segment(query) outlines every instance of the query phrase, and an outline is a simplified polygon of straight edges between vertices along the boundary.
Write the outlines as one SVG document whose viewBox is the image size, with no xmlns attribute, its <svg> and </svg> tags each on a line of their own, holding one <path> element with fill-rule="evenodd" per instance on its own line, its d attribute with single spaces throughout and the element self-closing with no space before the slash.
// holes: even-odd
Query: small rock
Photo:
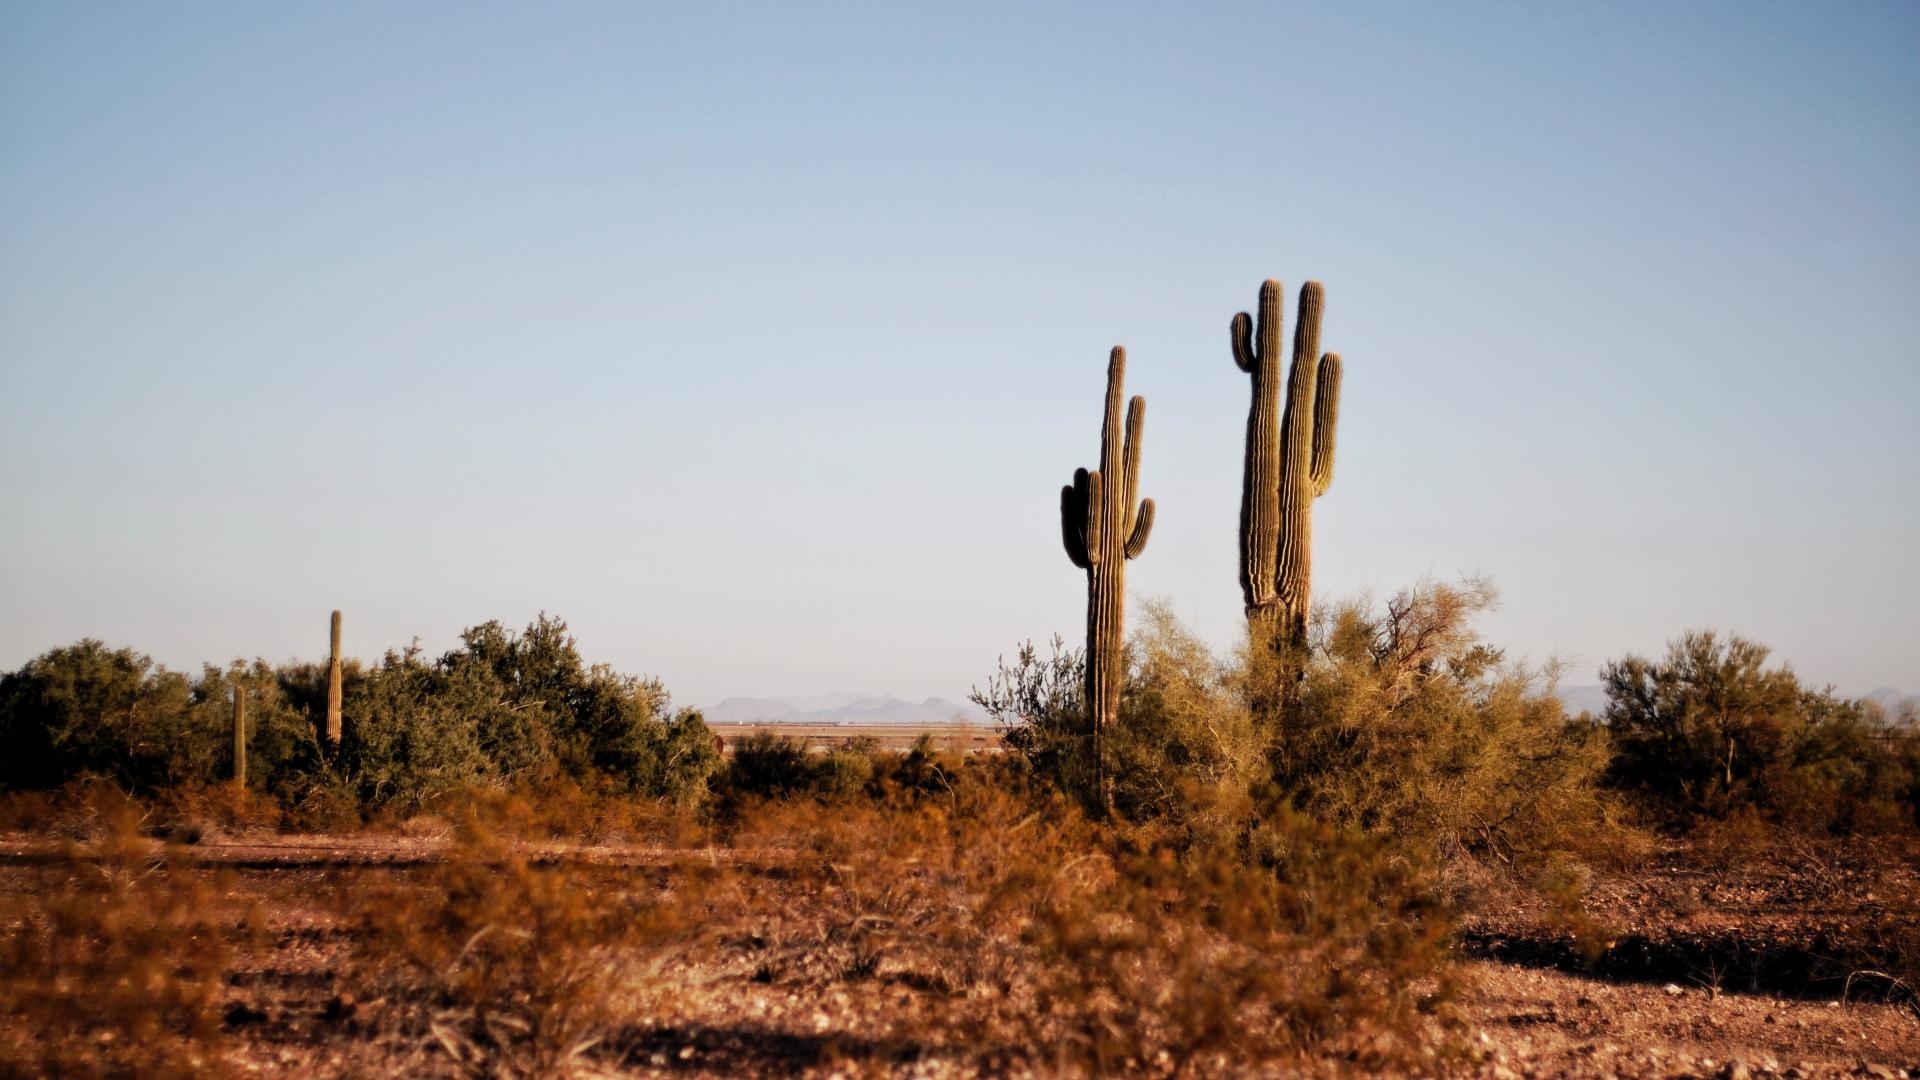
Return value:
<svg viewBox="0 0 1920 1080">
<path fill-rule="evenodd" d="M 683 1061 L 689 1060 L 696 1054 L 696 1048 L 690 1044 L 682 1048 L 678 1053 L 678 1058 Z"/>
<path fill-rule="evenodd" d="M 1897 1074 L 1893 1068 L 1879 1063 L 1865 1063 L 1861 1068 L 1864 1074 L 1877 1080 L 1897 1080 Z"/>
<path fill-rule="evenodd" d="M 1719 1080 L 1750 1080 L 1751 1073 L 1747 1065 L 1739 1059 L 1733 1059 L 1726 1063 L 1717 1074 Z"/>
<path fill-rule="evenodd" d="M 1663 986 L 1663 992 L 1670 996 L 1680 996 L 1684 994 L 1684 989 L 1677 984 L 1669 983 Z"/>
</svg>

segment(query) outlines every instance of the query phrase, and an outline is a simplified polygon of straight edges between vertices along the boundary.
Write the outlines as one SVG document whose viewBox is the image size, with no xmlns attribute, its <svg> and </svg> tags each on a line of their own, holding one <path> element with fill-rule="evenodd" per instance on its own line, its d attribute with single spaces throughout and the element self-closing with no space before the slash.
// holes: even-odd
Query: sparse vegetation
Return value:
<svg viewBox="0 0 1920 1080">
<path fill-rule="evenodd" d="M 153 1074 L 156 1048 L 183 1074 L 206 1075 L 288 1044 L 328 1048 L 356 1069 L 528 1077 L 691 1069 L 724 1075 L 841 1069 L 1184 1075 L 1303 1070 L 1442 1073 L 1478 1062 L 1470 956 L 1495 946 L 1533 962 L 1604 972 L 1648 970 L 1720 991 L 1802 976 L 1812 992 L 1910 1002 L 1916 912 L 1884 902 L 1817 945 L 1754 945 L 1737 936 L 1660 938 L 1629 930 L 1612 884 L 1657 844 L 1623 819 L 1669 803 L 1621 785 L 1610 728 L 1566 716 L 1544 671 L 1512 665 L 1473 630 L 1493 591 L 1473 580 L 1320 609 L 1303 659 L 1256 647 L 1219 657 L 1157 603 L 1146 603 L 1128 645 L 1125 691 L 1110 746 L 1114 816 L 1089 815 L 1082 657 L 1056 640 L 1048 657 L 1027 645 L 975 697 L 1006 724 L 1007 755 L 954 756 L 927 739 L 904 753 L 854 741 L 825 754 L 770 733 L 737 740 L 723 765 L 693 716 L 670 717 L 659 684 L 585 666 L 556 619 L 513 633 L 487 623 L 435 662 L 408 650 L 347 672 L 340 757 L 319 756 L 324 681 L 255 664 L 184 680 L 96 645 L 48 654 L 9 678 L 8 688 L 53 686 L 7 717 L 72 717 L 74 700 L 118 703 L 89 753 L 116 782 L 10 794 L 6 822 L 33 835 L 80 837 L 52 862 L 13 866 L 0 923 L 10 966 L 0 1013 L 9 1069 L 70 1075 Z M 403 870 L 345 863 L 326 887 L 273 895 L 274 873 L 243 881 L 165 844 L 266 824 L 296 825 L 330 792 L 407 854 Z M 1773 861 L 1826 898 L 1903 895 L 1900 836 L 1879 855 L 1781 849 L 1778 828 L 1757 803 L 1702 825 L 1677 868 Z M 231 746 L 231 685 L 247 684 L 266 778 L 236 789 L 218 750 L 128 736 L 143 731 Z M 293 963 L 302 948 L 320 957 L 277 990 L 243 973 Z M 791 1018 L 741 1022 L 735 1010 L 801 1002 Z M 1850 829 L 1899 825 L 1855 812 Z M 1705 892 L 1672 896 L 1698 917 Z"/>
</svg>

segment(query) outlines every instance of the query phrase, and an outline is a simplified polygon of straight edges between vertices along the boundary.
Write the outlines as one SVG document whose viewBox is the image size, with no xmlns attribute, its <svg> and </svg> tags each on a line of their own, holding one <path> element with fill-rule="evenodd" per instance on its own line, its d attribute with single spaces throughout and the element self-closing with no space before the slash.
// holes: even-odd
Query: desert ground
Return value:
<svg viewBox="0 0 1920 1080">
<path fill-rule="evenodd" d="M 1920 1075 L 1920 1018 L 1910 992 L 1839 958 L 1860 941 L 1920 940 L 1911 907 L 1888 903 L 1920 889 L 1913 849 L 1865 848 L 1844 859 L 1810 852 L 1727 857 L 1668 843 L 1636 870 L 1592 882 L 1588 912 L 1600 938 L 1598 952 L 1581 948 L 1594 929 L 1576 933 L 1497 885 L 1480 886 L 1457 942 L 1467 979 L 1459 1033 L 1466 1050 L 1445 1073 L 1496 1077 L 1897 1077 Z M 417 1031 L 419 1013 L 397 997 L 370 994 L 350 976 L 363 925 L 344 915 L 362 898 L 433 883 L 451 840 L 430 820 L 397 835 L 289 835 L 211 831 L 190 845 L 145 841 L 145 858 L 172 874 L 202 878 L 214 891 L 222 931 L 245 939 L 219 983 L 217 1013 L 235 1070 L 256 1075 L 349 1076 L 401 1070 L 410 1075 L 459 1075 L 460 1043 L 431 1026 Z M 1008 1049 L 931 1038 L 951 991 L 885 963 L 851 964 L 828 924 L 835 918 L 802 902 L 784 911 L 790 927 L 766 926 L 664 954 L 628 1003 L 633 1016 L 584 1051 L 587 1074 L 649 1076 L 1047 1075 L 1047 1063 Z M 565 865 L 604 888 L 673 889 L 678 875 L 720 863 L 740 871 L 749 889 L 781 889 L 789 853 L 745 843 L 723 848 L 654 843 L 520 844 L 538 865 Z M 61 839 L 14 832 L 0 837 L 0 900 L 46 893 L 77 869 Z M 1346 1073 L 1338 1061 L 1311 1066 L 1313 1072 Z"/>
</svg>

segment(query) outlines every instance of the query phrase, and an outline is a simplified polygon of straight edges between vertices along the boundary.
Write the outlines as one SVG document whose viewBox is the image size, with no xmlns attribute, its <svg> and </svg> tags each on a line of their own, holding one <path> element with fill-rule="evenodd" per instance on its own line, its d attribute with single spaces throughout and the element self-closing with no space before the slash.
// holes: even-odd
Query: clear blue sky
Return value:
<svg viewBox="0 0 1920 1080">
<path fill-rule="evenodd" d="M 1154 541 L 1129 577 L 1225 649 L 1239 627 L 1235 529 L 1247 384 L 1228 354 L 1226 326 L 1268 276 L 1327 283 L 1326 344 L 1347 358 L 1337 482 L 1315 511 L 1319 595 L 1387 592 L 1424 574 L 1488 573 L 1505 595 L 1487 630 L 1518 655 L 1571 657 L 1580 683 L 1604 660 L 1706 625 L 1755 636 L 1816 681 L 1920 689 L 1920 7 L 1910 3 L 1543 5 L 921 5 L 11 4 L 0 6 L 0 668 L 84 635 L 141 648 L 166 663 L 323 654 L 328 610 L 345 609 L 349 651 L 369 658 L 416 635 L 437 652 L 466 624 L 563 614 L 592 659 L 662 676 L 681 702 L 843 688 L 960 696 L 1017 639 L 1080 630 L 1085 587 L 1058 546 L 1057 487 L 1094 456 L 1106 349 L 1130 347 L 1130 389 L 1148 396 L 1143 489 L 1161 508 Z"/>
</svg>

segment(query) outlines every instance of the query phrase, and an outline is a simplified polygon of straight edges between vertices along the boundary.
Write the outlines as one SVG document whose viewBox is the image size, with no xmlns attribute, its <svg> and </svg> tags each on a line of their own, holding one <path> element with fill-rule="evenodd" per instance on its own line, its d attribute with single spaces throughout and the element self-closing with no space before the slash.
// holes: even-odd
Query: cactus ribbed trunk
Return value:
<svg viewBox="0 0 1920 1080">
<path fill-rule="evenodd" d="M 1283 285 L 1271 279 L 1261 287 L 1257 325 L 1246 312 L 1235 316 L 1230 330 L 1236 365 L 1252 376 L 1252 400 L 1248 420 L 1241 520 L 1241 577 L 1250 633 L 1256 641 L 1297 656 L 1305 646 L 1311 599 L 1311 543 L 1312 503 L 1331 485 L 1342 361 L 1336 353 L 1317 355 L 1324 293 L 1319 282 L 1307 282 L 1300 292 L 1290 371 L 1282 385 Z"/>
<path fill-rule="evenodd" d="M 236 788 L 244 790 L 247 780 L 246 690 L 244 686 L 236 681 L 233 693 L 233 780 Z"/>
<path fill-rule="evenodd" d="M 342 616 L 340 611 L 334 610 L 331 619 L 326 718 L 324 735 L 327 748 L 331 751 L 338 751 L 342 736 L 342 673 L 341 658 Z"/>
<path fill-rule="evenodd" d="M 1098 471 L 1076 470 L 1073 484 L 1062 489 L 1061 515 L 1064 545 L 1071 561 L 1087 573 L 1088 588 L 1085 696 L 1094 799 L 1101 810 L 1110 807 L 1112 786 L 1105 745 L 1117 718 L 1124 677 L 1125 563 L 1143 552 L 1153 523 L 1154 505 L 1150 498 L 1136 504 L 1145 399 L 1137 396 L 1127 403 L 1123 431 L 1121 406 L 1124 399 L 1125 350 L 1116 345 L 1110 355 Z"/>
</svg>

